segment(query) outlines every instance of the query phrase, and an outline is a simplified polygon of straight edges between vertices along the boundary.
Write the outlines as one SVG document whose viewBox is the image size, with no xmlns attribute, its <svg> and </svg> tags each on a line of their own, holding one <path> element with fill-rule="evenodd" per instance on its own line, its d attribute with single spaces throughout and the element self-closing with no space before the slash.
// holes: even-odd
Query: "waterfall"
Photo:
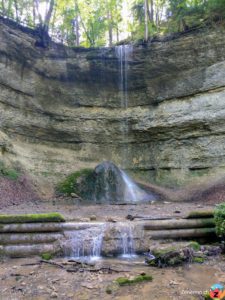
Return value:
<svg viewBox="0 0 225 300">
<path fill-rule="evenodd" d="M 86 258 L 93 259 L 97 259 L 101 257 L 102 244 L 104 235 L 104 225 L 99 226 L 87 228 L 88 229 L 74 230 L 65 232 L 66 239 L 63 243 L 62 247 L 64 250 L 64 255 L 68 257 L 79 259 Z"/>
<path fill-rule="evenodd" d="M 133 51 L 133 46 L 131 45 L 122 45 L 115 47 L 116 55 L 117 56 L 119 65 L 118 64 L 119 72 L 119 90 L 121 94 L 121 107 L 127 109 L 128 105 L 128 61 Z"/>
<path fill-rule="evenodd" d="M 118 223 L 120 235 L 119 244 L 120 242 L 119 248 L 121 248 L 122 250 L 122 257 L 129 258 L 136 256 L 135 253 L 135 244 L 133 236 L 133 227 L 131 224 L 127 223 Z M 121 247 L 120 245 L 122 245 L 122 248 Z"/>
<path fill-rule="evenodd" d="M 125 183 L 125 187 L 124 196 L 125 201 L 130 202 L 151 201 L 155 201 L 155 197 L 151 194 L 146 192 L 137 185 L 125 172 L 121 170 L 122 177 Z"/>
<path fill-rule="evenodd" d="M 127 144 L 129 129 L 129 125 L 128 118 L 126 114 L 126 111 L 129 105 L 128 88 L 128 83 L 129 65 L 128 63 L 130 58 L 133 51 L 133 46 L 131 45 L 122 45 L 115 47 L 116 57 L 118 58 L 119 82 L 118 88 L 119 92 L 119 96 L 121 100 L 121 108 L 125 110 L 125 114 L 123 120 L 124 121 L 121 121 L 120 129 L 122 137 L 123 146 L 122 147 L 122 156 L 121 154 L 123 165 L 124 163 L 125 165 L 128 160 L 128 151 Z"/>
</svg>

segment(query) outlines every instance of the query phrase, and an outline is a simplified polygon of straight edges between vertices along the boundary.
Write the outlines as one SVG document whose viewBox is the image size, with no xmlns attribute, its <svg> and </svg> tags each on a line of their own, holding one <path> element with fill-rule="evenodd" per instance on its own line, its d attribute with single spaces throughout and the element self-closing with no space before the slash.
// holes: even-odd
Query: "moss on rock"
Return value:
<svg viewBox="0 0 225 300">
<path fill-rule="evenodd" d="M 205 259 L 202 257 L 194 257 L 192 261 L 195 263 L 204 263 Z"/>
<path fill-rule="evenodd" d="M 150 275 L 144 274 L 143 275 L 139 275 L 135 277 L 130 279 L 125 277 L 120 277 L 116 279 L 116 281 L 120 286 L 129 285 L 135 284 L 138 283 L 145 281 L 152 281 L 153 279 L 154 278 Z"/>
<path fill-rule="evenodd" d="M 13 215 L 0 215 L 0 224 L 4 224 L 21 223 L 29 223 L 48 222 L 65 222 L 65 220 L 63 216 L 59 213 L 55 212 L 51 213 L 35 214 Z"/>
<path fill-rule="evenodd" d="M 73 173 L 72 173 L 66 177 L 63 181 L 58 184 L 56 188 L 57 192 L 67 195 L 70 195 L 74 193 L 81 197 L 82 197 L 85 192 L 89 193 L 90 188 L 84 189 L 87 187 L 86 182 L 88 182 L 92 187 L 92 184 L 91 184 L 94 180 L 93 170 L 91 169 L 82 169 L 78 171 Z"/>
<path fill-rule="evenodd" d="M 49 260 L 53 258 L 53 254 L 48 252 L 44 253 L 42 253 L 41 256 L 42 259 L 45 260 Z"/>
<path fill-rule="evenodd" d="M 199 251 L 201 247 L 199 243 L 195 241 L 193 241 L 191 242 L 190 243 L 188 246 L 189 247 L 196 251 Z"/>
</svg>

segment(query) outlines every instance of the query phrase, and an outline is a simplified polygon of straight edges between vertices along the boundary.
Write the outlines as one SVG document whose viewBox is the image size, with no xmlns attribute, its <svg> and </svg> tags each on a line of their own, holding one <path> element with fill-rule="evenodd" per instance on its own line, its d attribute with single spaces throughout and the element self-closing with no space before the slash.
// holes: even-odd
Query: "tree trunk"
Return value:
<svg viewBox="0 0 225 300">
<path fill-rule="evenodd" d="M 1 246 L 1 250 L 2 254 L 7 256 L 14 257 L 26 257 L 40 255 L 44 253 L 49 253 L 53 254 L 60 251 L 60 247 L 58 243 L 54 244 L 53 243 L 51 244 L 46 244 L 26 245 L 15 245 L 5 246 Z"/>
<path fill-rule="evenodd" d="M 5 11 L 5 5 L 4 0 L 1 1 L 2 9 L 2 13 L 4 16 L 6 12 Z"/>
<path fill-rule="evenodd" d="M 188 219 L 168 220 L 162 220 L 158 221 L 158 220 L 147 221 L 143 223 L 143 226 L 145 230 L 149 230 L 172 229 L 184 229 L 191 228 L 189 229 L 198 228 L 202 228 L 206 227 L 211 228 L 215 226 L 215 223 L 213 218 L 209 218 L 205 219 Z"/>
<path fill-rule="evenodd" d="M 43 21 L 41 15 L 39 11 L 39 4 L 38 0 L 34 0 L 34 6 L 36 10 L 38 15 L 39 23 L 41 26 L 43 23 Z"/>
<path fill-rule="evenodd" d="M 147 43 L 148 39 L 148 0 L 145 0 L 144 4 L 145 18 L 145 33 L 144 38 Z"/>
<path fill-rule="evenodd" d="M 16 15 L 16 21 L 19 22 L 19 18 L 18 9 L 18 5 L 17 0 L 14 0 L 14 3 Z"/>
<path fill-rule="evenodd" d="M 80 31 L 79 16 L 79 9 L 78 5 L 77 0 L 75 2 L 75 10 L 76 14 L 75 19 L 75 28 L 76 42 L 76 46 L 79 47 L 80 45 Z"/>
<path fill-rule="evenodd" d="M 1 224 L 0 229 L 0 233 L 28 233 L 47 232 L 60 232 L 62 229 L 62 224 L 60 223 L 49 222 L 47 223 L 36 223 L 12 224 Z"/>
<path fill-rule="evenodd" d="M 76 46 L 79 47 L 80 45 L 80 41 L 79 37 L 80 39 L 79 28 L 79 21 L 78 14 L 75 19 L 75 28 L 76 42 Z"/>
<path fill-rule="evenodd" d="M 50 243 L 54 242 L 63 238 L 63 235 L 60 233 L 49 232 L 45 233 L 5 233 L 0 235 L 0 244 L 3 245 L 12 245 L 14 244 L 19 245 L 30 244 L 30 245 L 42 243 Z"/>
<path fill-rule="evenodd" d="M 176 239 L 185 238 L 210 237 L 214 237 L 216 236 L 215 232 L 215 228 L 197 228 L 193 229 L 183 229 L 163 230 L 158 230 L 146 231 L 147 236 L 146 237 L 154 240 L 157 239 Z"/>
<path fill-rule="evenodd" d="M 109 42 L 109 47 L 112 47 L 112 41 L 113 37 L 112 28 L 112 15 L 110 11 L 108 10 L 107 16 L 108 22 L 108 26 Z"/>
<path fill-rule="evenodd" d="M 154 4 L 153 0 L 151 0 L 150 5 L 150 9 L 151 7 L 149 15 L 150 19 L 151 22 L 154 23 Z"/>
<path fill-rule="evenodd" d="M 45 17 L 44 24 L 43 24 L 46 31 L 47 32 L 48 32 L 50 20 L 53 12 L 54 6 L 55 1 L 54 0 L 50 0 L 49 8 L 47 12 Z"/>
</svg>

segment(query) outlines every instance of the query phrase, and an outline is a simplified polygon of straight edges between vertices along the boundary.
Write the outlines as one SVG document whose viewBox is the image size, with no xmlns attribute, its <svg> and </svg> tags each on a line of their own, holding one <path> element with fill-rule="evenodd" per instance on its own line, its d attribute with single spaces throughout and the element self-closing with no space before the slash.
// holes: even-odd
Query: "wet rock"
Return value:
<svg viewBox="0 0 225 300">
<path fill-rule="evenodd" d="M 142 189 L 125 173 L 120 169 L 113 163 L 108 161 L 106 161 L 98 165 L 97 165 L 93 172 L 87 175 L 80 178 L 80 182 L 76 181 L 77 191 L 82 199 L 91 201 L 97 203 L 117 203 L 122 204 L 138 202 L 143 201 L 150 201 L 156 198 L 149 192 L 149 194 Z"/>
</svg>

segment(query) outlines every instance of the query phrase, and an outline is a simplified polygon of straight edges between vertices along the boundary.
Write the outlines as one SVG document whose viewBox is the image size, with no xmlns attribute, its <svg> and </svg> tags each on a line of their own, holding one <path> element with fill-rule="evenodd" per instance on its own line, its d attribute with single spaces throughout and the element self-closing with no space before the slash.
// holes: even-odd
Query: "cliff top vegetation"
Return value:
<svg viewBox="0 0 225 300">
<path fill-rule="evenodd" d="M 184 32 L 200 27 L 214 24 L 223 23 L 225 19 L 225 4 L 224 0 L 134 0 L 130 1 L 126 0 L 90 0 L 86 1 L 78 0 L 2 0 L 0 3 L 0 12 L 3 17 L 15 20 L 17 22 L 36 29 L 42 37 L 43 47 L 47 44 L 50 37 L 55 41 L 71 46 L 76 46 L 93 47 L 106 45 L 111 46 L 119 43 L 123 40 L 128 41 L 143 40 L 147 41 L 156 35 L 160 35 L 169 33 Z"/>
</svg>

